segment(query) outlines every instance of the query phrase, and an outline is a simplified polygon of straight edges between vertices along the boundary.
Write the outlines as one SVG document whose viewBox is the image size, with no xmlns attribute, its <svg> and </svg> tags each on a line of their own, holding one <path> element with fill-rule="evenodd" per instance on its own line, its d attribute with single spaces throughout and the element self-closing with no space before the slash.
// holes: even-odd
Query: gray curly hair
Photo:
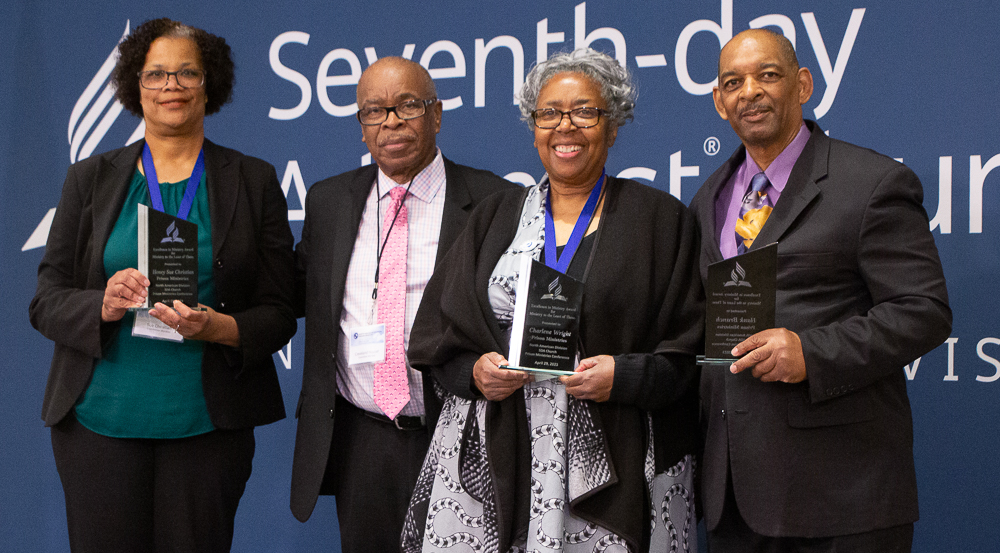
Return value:
<svg viewBox="0 0 1000 553">
<path fill-rule="evenodd" d="M 526 122 L 531 129 L 535 128 L 531 114 L 536 108 L 540 91 L 555 74 L 567 72 L 582 74 L 594 80 L 599 86 L 601 94 L 607 105 L 607 118 L 620 126 L 633 119 L 633 114 L 637 92 L 630 72 L 615 59 L 603 53 L 587 48 L 581 48 L 568 53 L 564 52 L 553 54 L 549 59 L 535 65 L 528 74 L 519 94 L 519 106 L 521 114 L 521 120 Z"/>
</svg>

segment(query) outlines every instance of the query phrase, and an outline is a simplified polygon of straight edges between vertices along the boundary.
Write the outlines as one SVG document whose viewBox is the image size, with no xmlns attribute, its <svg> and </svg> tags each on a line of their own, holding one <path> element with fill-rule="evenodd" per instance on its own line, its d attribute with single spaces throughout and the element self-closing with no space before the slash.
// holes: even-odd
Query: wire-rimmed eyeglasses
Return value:
<svg viewBox="0 0 1000 553">
<path fill-rule="evenodd" d="M 194 88 L 202 86 L 205 81 L 205 72 L 201 70 L 189 68 L 185 68 L 178 71 L 152 70 L 142 71 L 138 72 L 140 84 L 143 88 L 154 90 L 161 89 L 167 85 L 170 76 L 174 76 L 176 83 L 182 88 Z"/>
</svg>

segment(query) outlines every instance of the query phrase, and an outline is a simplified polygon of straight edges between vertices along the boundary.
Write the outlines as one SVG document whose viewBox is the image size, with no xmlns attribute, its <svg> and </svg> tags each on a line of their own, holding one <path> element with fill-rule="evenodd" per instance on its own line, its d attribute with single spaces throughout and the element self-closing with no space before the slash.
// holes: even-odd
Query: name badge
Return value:
<svg viewBox="0 0 1000 553">
<path fill-rule="evenodd" d="M 382 363 L 385 359 L 385 324 L 380 324 L 352 328 L 349 332 L 349 347 L 348 364 L 353 365 L 365 363 Z"/>
<path fill-rule="evenodd" d="M 148 310 L 144 309 L 135 310 L 135 319 L 132 331 L 132 336 L 151 339 L 164 340 L 175 342 L 183 342 L 183 336 L 178 333 L 175 329 L 165 324 L 161 321 L 150 315 Z"/>
</svg>

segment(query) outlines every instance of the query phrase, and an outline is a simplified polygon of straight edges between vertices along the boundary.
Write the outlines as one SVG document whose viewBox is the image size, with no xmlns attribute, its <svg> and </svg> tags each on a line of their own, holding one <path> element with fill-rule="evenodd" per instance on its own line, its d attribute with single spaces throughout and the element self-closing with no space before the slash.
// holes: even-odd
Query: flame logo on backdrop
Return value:
<svg viewBox="0 0 1000 553">
<path fill-rule="evenodd" d="M 121 103 L 114 99 L 114 88 L 109 79 L 118 58 L 118 48 L 117 43 L 77 101 L 71 114 L 68 127 L 68 138 L 70 146 L 70 162 L 74 163 L 90 156 L 123 110 Z M 142 121 L 125 144 L 130 144 L 142 137 L 146 128 Z M 130 22 L 127 20 L 124 32 L 118 42 L 124 39 L 130 33 Z"/>
<path fill-rule="evenodd" d="M 118 58 L 118 43 L 130 33 L 130 21 L 126 20 L 125 30 L 106 59 L 78 99 L 71 113 L 68 126 L 68 137 L 70 162 L 74 163 L 88 157 L 93 153 L 123 110 L 123 106 L 114 97 L 114 89 L 110 77 Z M 55 214 L 55 208 L 50 208 L 22 248 L 25 251 L 44 246 Z M 145 129 L 144 121 L 139 124 L 125 144 L 128 145 L 143 137 Z"/>
</svg>

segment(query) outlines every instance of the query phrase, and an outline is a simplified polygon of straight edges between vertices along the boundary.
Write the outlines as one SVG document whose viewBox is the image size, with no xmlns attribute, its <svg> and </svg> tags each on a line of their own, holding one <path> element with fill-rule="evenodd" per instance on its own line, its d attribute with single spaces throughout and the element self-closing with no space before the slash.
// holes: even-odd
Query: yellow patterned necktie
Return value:
<svg viewBox="0 0 1000 553">
<path fill-rule="evenodd" d="M 737 255 L 745 253 L 751 246 L 772 211 L 772 204 L 769 196 L 764 191 L 770 183 L 763 171 L 753 177 L 747 191 L 742 200 L 740 215 L 736 222 L 735 229 L 737 244 Z"/>
</svg>

